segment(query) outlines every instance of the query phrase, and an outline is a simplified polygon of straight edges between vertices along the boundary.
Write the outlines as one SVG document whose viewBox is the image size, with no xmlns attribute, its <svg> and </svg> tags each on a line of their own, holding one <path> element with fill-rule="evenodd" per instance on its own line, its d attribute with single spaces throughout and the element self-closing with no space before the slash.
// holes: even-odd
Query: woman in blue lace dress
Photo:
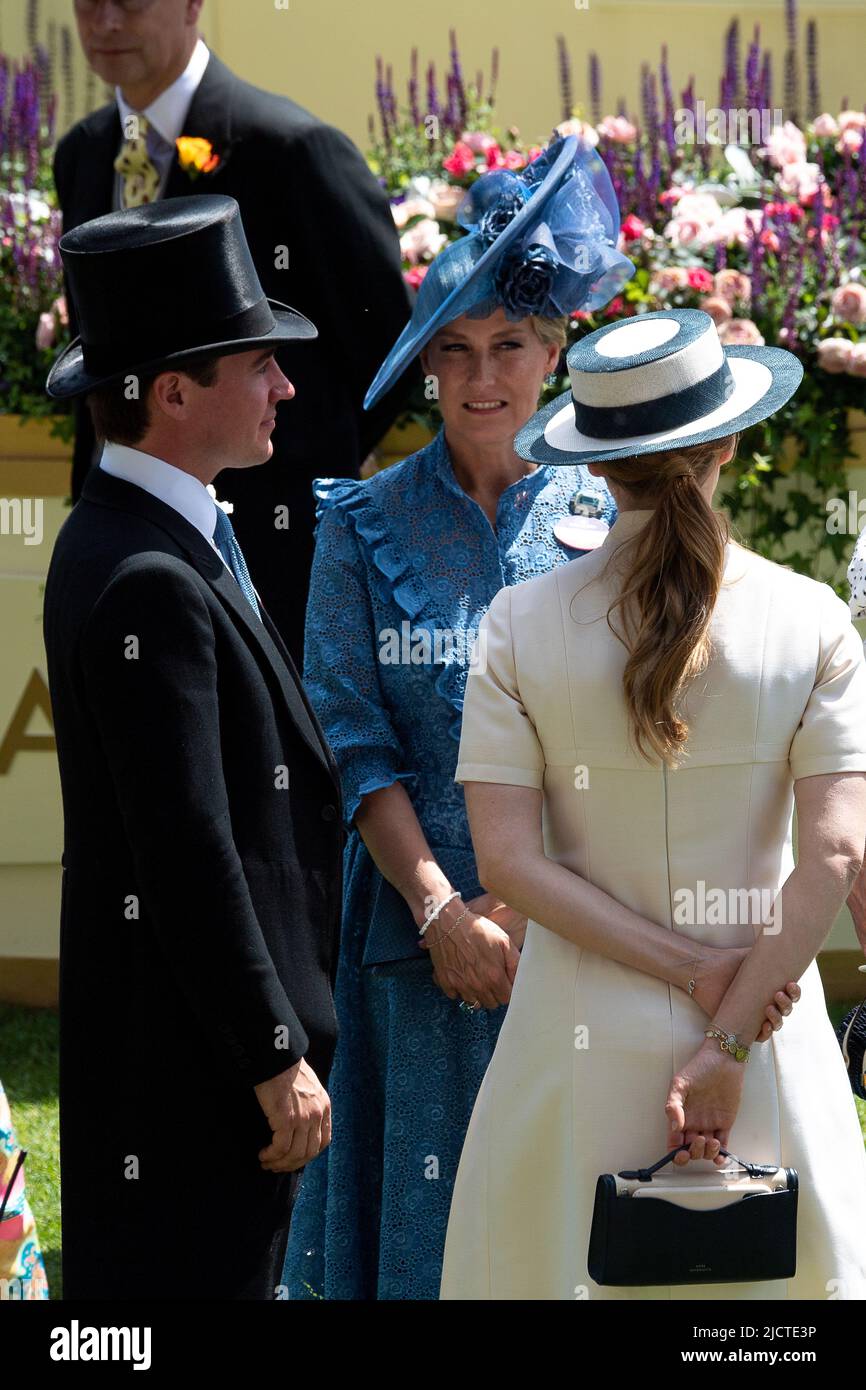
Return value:
<svg viewBox="0 0 866 1390">
<path fill-rule="evenodd" d="M 544 376 L 554 368 L 565 339 L 565 312 L 606 303 L 631 270 L 614 249 L 617 227 L 602 166 L 572 139 L 552 145 L 521 203 L 513 174 L 494 200 L 483 178 L 464 222 L 473 232 L 436 259 L 425 280 L 412 318 L 364 402 L 377 399 L 419 350 L 427 379 L 436 381 L 443 425 L 431 444 L 368 481 L 317 479 L 318 525 L 306 626 L 304 681 L 340 767 L 350 834 L 345 853 L 343 932 L 335 1001 L 341 1032 L 329 1085 L 333 1117 L 333 1142 L 304 1172 L 294 1210 L 284 1273 L 285 1295 L 292 1299 L 437 1299 L 453 1183 L 473 1103 L 494 1048 L 518 962 L 525 922 L 479 884 L 461 787 L 454 782 L 464 689 L 478 624 L 497 591 L 567 562 L 597 543 L 616 515 L 612 497 L 582 468 L 532 467 L 513 454 L 513 436 L 535 409 Z M 592 264 L 534 301 L 514 302 L 516 253 L 545 224 L 556 229 L 557 198 L 566 194 L 570 205 L 559 226 L 573 227 L 592 211 Z M 497 213 L 512 196 L 511 218 L 499 222 L 495 236 L 513 268 L 496 280 L 470 260 L 448 268 L 456 253 L 478 259 L 494 242 L 477 210 Z M 438 907 L 422 941 L 419 929 Z"/>
</svg>

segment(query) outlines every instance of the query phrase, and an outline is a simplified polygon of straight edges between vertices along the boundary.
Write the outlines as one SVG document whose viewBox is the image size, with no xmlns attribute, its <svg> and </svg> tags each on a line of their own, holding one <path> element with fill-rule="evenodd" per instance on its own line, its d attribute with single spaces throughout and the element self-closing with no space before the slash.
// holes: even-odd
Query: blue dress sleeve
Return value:
<svg viewBox="0 0 866 1390">
<path fill-rule="evenodd" d="M 345 479 L 317 479 L 314 483 L 318 522 L 305 625 L 304 683 L 339 766 L 348 821 L 350 825 L 364 795 L 402 780 L 415 781 L 415 774 L 405 768 L 403 750 L 392 723 L 381 688 L 377 641 L 366 567 L 350 513 L 362 483 Z"/>
</svg>

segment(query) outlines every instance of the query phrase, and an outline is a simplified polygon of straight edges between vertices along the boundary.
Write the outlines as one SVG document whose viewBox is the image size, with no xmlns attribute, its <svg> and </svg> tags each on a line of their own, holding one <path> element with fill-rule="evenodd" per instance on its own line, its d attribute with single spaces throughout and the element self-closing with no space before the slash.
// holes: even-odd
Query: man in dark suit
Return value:
<svg viewBox="0 0 866 1390">
<path fill-rule="evenodd" d="M 255 472 L 269 457 L 277 407 L 295 394 L 273 357 L 278 342 L 314 343 L 316 329 L 306 318 L 262 295 L 234 199 L 188 197 L 111 214 L 63 235 L 64 268 L 79 305 L 81 336 L 54 363 L 46 388 L 54 398 L 86 397 L 105 450 L 56 540 L 45 590 L 44 628 L 65 822 L 60 965 L 60 1103 L 64 1289 L 65 1297 L 272 1298 L 279 1280 L 298 1171 L 330 1142 L 330 1111 L 326 1083 L 337 1036 L 332 994 L 340 923 L 343 810 L 337 768 L 288 652 L 255 588 L 228 519 L 206 490 L 222 466 Z"/>
<path fill-rule="evenodd" d="M 390 427 L 403 405 L 412 376 L 407 376 L 369 413 L 361 409 L 365 390 L 409 316 L 409 300 L 400 267 L 399 244 L 387 198 L 349 138 L 289 99 L 262 91 L 237 78 L 201 41 L 196 28 L 202 0 L 141 0 L 133 10 L 76 0 L 78 30 L 87 60 L 100 77 L 118 88 L 118 99 L 78 122 L 57 145 L 54 170 L 65 230 L 125 204 L 124 197 L 172 197 L 209 192 L 232 195 L 240 204 L 247 239 L 266 294 L 295 306 L 318 325 L 319 339 L 298 349 L 290 343 L 279 352 L 278 364 L 298 389 L 298 400 L 278 418 L 272 459 L 261 468 L 220 474 L 215 483 L 218 497 L 234 502 L 233 524 L 269 610 L 298 665 L 302 662 L 303 626 L 313 548 L 314 506 L 311 483 L 314 476 L 358 476 L 359 465 Z M 147 117 L 146 152 L 155 176 L 149 184 L 114 168 L 126 147 L 123 121 L 139 113 Z M 219 163 L 193 180 L 181 165 L 174 142 L 181 135 L 208 140 Z M 86 411 L 78 414 L 71 494 L 76 500 L 94 458 L 94 436 Z M 70 309 L 73 333 L 77 331 L 73 294 Z"/>
</svg>

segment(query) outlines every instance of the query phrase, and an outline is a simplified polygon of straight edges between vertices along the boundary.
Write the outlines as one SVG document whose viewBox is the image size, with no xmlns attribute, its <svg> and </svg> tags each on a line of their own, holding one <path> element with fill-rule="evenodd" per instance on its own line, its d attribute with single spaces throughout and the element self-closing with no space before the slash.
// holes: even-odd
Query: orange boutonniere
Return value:
<svg viewBox="0 0 866 1390">
<path fill-rule="evenodd" d="M 183 136 L 176 140 L 179 161 L 182 169 L 193 181 L 201 175 L 213 173 L 221 163 L 220 156 L 214 153 L 211 142 L 204 138 Z"/>
</svg>

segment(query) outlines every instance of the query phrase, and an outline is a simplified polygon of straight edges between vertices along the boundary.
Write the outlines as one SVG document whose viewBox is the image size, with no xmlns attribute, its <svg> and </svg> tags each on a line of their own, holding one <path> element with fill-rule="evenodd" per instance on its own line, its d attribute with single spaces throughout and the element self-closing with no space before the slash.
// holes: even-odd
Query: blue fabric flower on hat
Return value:
<svg viewBox="0 0 866 1390">
<path fill-rule="evenodd" d="M 528 196 L 523 188 L 519 186 L 505 191 L 496 203 L 483 214 L 477 229 L 479 236 L 486 246 L 492 244 L 521 209 L 526 201 Z"/>
<path fill-rule="evenodd" d="M 548 304 L 553 286 L 559 269 L 559 260 L 556 254 L 547 247 L 538 243 L 532 243 L 525 250 L 519 247 L 501 261 L 497 269 L 495 279 L 496 289 L 507 316 L 518 318 L 530 315 L 541 315 Z"/>
</svg>

